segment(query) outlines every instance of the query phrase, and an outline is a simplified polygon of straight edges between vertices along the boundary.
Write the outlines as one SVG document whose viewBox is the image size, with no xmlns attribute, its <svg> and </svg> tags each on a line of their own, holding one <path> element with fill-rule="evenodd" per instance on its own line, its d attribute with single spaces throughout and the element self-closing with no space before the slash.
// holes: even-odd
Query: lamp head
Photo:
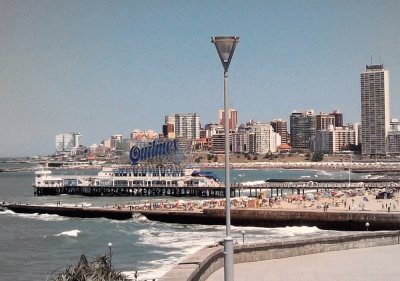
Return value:
<svg viewBox="0 0 400 281">
<path fill-rule="evenodd" d="M 236 45 L 239 41 L 240 37 L 236 36 L 217 36 L 211 38 L 211 42 L 215 45 L 222 64 L 224 68 L 225 71 L 229 71 L 228 70 Z"/>
</svg>

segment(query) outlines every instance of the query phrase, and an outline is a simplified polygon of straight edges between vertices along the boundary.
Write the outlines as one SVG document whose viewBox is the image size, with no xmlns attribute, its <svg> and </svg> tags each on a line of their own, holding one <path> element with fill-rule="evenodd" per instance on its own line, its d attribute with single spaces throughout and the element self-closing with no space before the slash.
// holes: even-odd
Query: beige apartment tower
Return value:
<svg viewBox="0 0 400 281">
<path fill-rule="evenodd" d="M 384 69 L 383 65 L 367 65 L 365 71 L 361 73 L 361 126 L 362 148 L 362 154 L 371 156 L 376 155 L 386 155 L 388 151 L 387 148 L 387 138 L 390 125 L 389 91 L 389 71 Z"/>
</svg>

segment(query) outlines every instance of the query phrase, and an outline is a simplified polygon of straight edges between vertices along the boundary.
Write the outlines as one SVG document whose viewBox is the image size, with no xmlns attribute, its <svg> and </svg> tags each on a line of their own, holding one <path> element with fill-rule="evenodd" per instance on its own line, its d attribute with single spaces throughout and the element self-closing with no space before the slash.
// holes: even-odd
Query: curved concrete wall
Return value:
<svg viewBox="0 0 400 281">
<path fill-rule="evenodd" d="M 353 211 L 331 211 L 325 212 L 317 210 L 298 210 L 262 209 L 241 209 L 233 208 L 231 211 L 231 225 L 242 226 L 274 227 L 295 226 L 316 226 L 321 229 L 360 231 L 366 230 L 365 223 L 370 222 L 369 230 L 373 231 L 380 230 L 400 230 L 400 212 L 387 213 L 383 212 Z M 149 211 L 141 211 L 142 214 L 151 220 L 173 223 L 224 225 L 226 224 L 225 211 L 223 208 L 211 208 L 209 209 L 204 209 L 200 212 L 170 211 L 159 211 L 155 210 Z"/>
<path fill-rule="evenodd" d="M 370 232 L 356 233 L 337 236 L 296 240 L 290 240 L 278 242 L 271 242 L 239 245 L 235 245 L 234 252 L 234 263 L 242 263 L 266 260 L 275 259 L 333 251 L 380 246 L 391 245 L 400 243 L 400 231 L 383 231 L 381 232 Z M 215 271 L 223 266 L 223 246 L 202 249 L 181 262 L 163 276 L 159 281 L 203 281 Z"/>
</svg>

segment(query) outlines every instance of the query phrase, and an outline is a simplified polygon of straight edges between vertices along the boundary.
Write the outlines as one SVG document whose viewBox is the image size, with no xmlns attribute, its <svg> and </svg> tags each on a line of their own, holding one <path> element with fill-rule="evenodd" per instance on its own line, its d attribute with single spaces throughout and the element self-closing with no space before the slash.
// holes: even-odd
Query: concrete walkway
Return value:
<svg viewBox="0 0 400 281">
<path fill-rule="evenodd" d="M 400 245 L 385 246 L 323 253 L 318 254 L 263 261 L 250 263 L 235 264 L 234 269 L 234 275 L 235 281 L 301 281 L 364 281 L 368 280 L 375 281 L 396 281 L 400 280 L 400 268 L 399 264 L 400 252 Z M 206 281 L 219 281 L 224 280 L 224 274 L 223 267 L 210 276 Z"/>
</svg>

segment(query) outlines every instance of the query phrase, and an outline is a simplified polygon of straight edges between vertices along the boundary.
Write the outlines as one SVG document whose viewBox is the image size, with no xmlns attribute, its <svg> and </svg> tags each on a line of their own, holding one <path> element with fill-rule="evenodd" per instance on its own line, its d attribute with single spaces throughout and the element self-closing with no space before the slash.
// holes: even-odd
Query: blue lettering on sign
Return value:
<svg viewBox="0 0 400 281">
<path fill-rule="evenodd" d="M 152 141 L 154 142 L 149 142 L 147 146 L 141 148 L 137 146 L 132 147 L 129 154 L 132 165 L 136 165 L 140 161 L 161 157 L 167 156 L 178 151 L 178 145 L 176 140 L 172 141 L 164 142 L 160 142 Z"/>
</svg>

